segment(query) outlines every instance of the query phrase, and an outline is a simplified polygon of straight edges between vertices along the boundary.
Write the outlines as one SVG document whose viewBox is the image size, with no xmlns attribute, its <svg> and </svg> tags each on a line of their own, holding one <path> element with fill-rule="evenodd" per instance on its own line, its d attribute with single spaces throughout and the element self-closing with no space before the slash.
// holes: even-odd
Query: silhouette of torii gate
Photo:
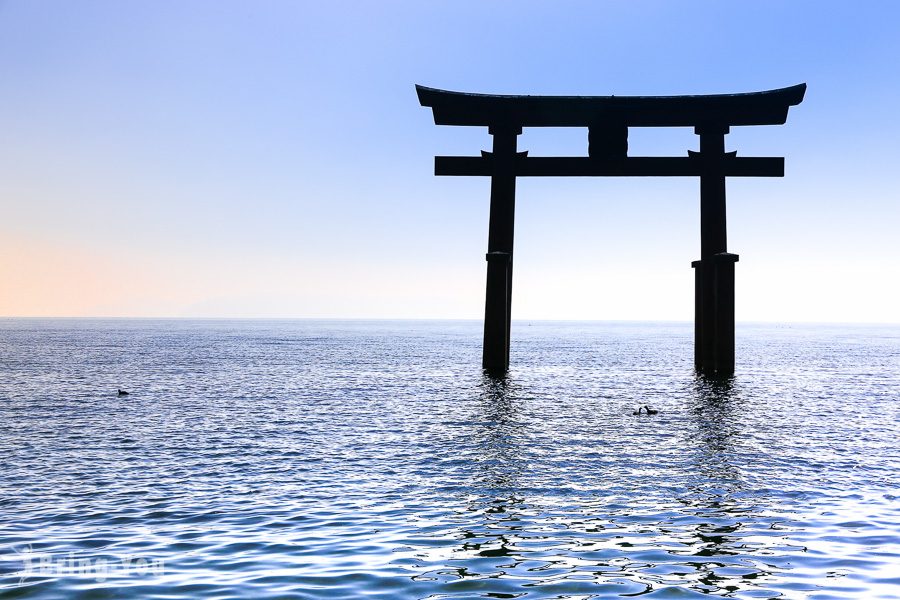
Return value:
<svg viewBox="0 0 900 600">
<path fill-rule="evenodd" d="M 725 177 L 783 177 L 785 160 L 780 157 L 740 157 L 724 150 L 724 138 L 732 126 L 785 124 L 790 106 L 798 105 L 805 95 L 806 83 L 786 88 L 744 94 L 679 96 L 532 96 L 472 94 L 415 86 L 421 106 L 432 108 L 435 125 L 486 126 L 493 137 L 493 150 L 475 157 L 435 156 L 435 175 L 491 176 L 491 195 L 483 352 L 483 368 L 491 373 L 506 373 L 509 365 L 511 302 L 516 177 L 526 176 L 700 176 L 701 234 L 701 257 L 692 263 L 695 274 L 695 368 L 704 375 L 727 376 L 734 372 L 734 267 L 739 255 L 727 253 Z M 687 157 L 629 157 L 627 153 L 629 127 L 693 127 L 700 140 L 700 152 L 688 151 Z M 530 157 L 527 152 L 517 152 L 517 137 L 524 127 L 588 127 L 588 155 L 577 157 Z"/>
</svg>

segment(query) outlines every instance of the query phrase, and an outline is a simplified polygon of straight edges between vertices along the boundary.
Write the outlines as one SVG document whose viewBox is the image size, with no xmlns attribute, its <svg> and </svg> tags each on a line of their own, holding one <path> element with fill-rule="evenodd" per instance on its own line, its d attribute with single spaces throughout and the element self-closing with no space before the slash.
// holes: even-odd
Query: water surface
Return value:
<svg viewBox="0 0 900 600">
<path fill-rule="evenodd" d="M 738 375 L 728 384 L 707 383 L 692 375 L 692 332 L 690 324 L 515 323 L 511 375 L 500 381 L 481 375 L 479 322 L 185 321 L 119 320 L 0 320 L 0 592 L 19 597 L 495 598 L 722 597 L 749 598 L 900 598 L 900 498 L 900 327 L 748 325 L 738 327 Z M 652 417 L 631 415 L 643 403 L 661 411 Z"/>
</svg>

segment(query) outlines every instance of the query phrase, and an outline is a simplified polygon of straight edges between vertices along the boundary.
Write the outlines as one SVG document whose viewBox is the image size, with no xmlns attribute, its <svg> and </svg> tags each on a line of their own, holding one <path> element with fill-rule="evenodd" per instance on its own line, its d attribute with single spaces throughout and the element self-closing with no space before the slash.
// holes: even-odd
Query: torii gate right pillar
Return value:
<svg viewBox="0 0 900 600">
<path fill-rule="evenodd" d="M 735 366 L 735 265 L 739 257 L 727 252 L 726 201 L 725 175 L 722 166 L 726 155 L 724 151 L 724 136 L 730 131 L 728 126 L 705 126 L 694 129 L 700 137 L 700 156 L 704 165 L 701 177 L 701 259 L 692 263 L 695 273 L 695 369 L 704 376 L 727 377 L 733 375 Z"/>
</svg>

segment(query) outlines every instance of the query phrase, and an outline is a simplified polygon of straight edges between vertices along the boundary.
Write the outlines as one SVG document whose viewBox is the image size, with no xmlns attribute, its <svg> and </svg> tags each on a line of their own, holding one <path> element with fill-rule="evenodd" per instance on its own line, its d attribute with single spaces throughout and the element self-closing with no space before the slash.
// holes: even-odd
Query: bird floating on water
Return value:
<svg viewBox="0 0 900 600">
<path fill-rule="evenodd" d="M 645 405 L 643 408 L 645 409 L 648 415 L 653 415 L 658 414 L 659 411 L 655 409 L 652 409 Z"/>
<path fill-rule="evenodd" d="M 129 395 L 129 392 L 121 389 L 118 389 L 118 393 L 117 396 L 125 396 Z"/>
<path fill-rule="evenodd" d="M 645 408 L 643 407 L 639 407 L 638 410 L 633 412 L 632 414 L 635 415 L 640 415 L 642 410 Z"/>
</svg>

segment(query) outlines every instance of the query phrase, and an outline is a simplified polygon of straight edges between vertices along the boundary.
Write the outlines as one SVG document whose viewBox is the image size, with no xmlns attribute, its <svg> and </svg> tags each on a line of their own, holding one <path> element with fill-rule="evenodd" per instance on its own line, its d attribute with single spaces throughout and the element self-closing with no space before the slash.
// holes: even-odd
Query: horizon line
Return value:
<svg viewBox="0 0 900 600">
<path fill-rule="evenodd" d="M 328 316 L 305 317 L 291 316 L 77 316 L 56 316 L 0 315 L 0 321 L 15 320 L 86 320 L 183 321 L 386 321 L 415 321 L 482 322 L 484 318 L 446 317 L 374 317 Z M 545 323 L 650 323 L 693 324 L 694 319 L 599 319 L 559 318 L 513 318 L 512 323 L 540 322 Z M 750 320 L 736 320 L 735 324 L 823 325 L 900 326 L 900 321 L 815 321 L 793 320 Z"/>
</svg>

